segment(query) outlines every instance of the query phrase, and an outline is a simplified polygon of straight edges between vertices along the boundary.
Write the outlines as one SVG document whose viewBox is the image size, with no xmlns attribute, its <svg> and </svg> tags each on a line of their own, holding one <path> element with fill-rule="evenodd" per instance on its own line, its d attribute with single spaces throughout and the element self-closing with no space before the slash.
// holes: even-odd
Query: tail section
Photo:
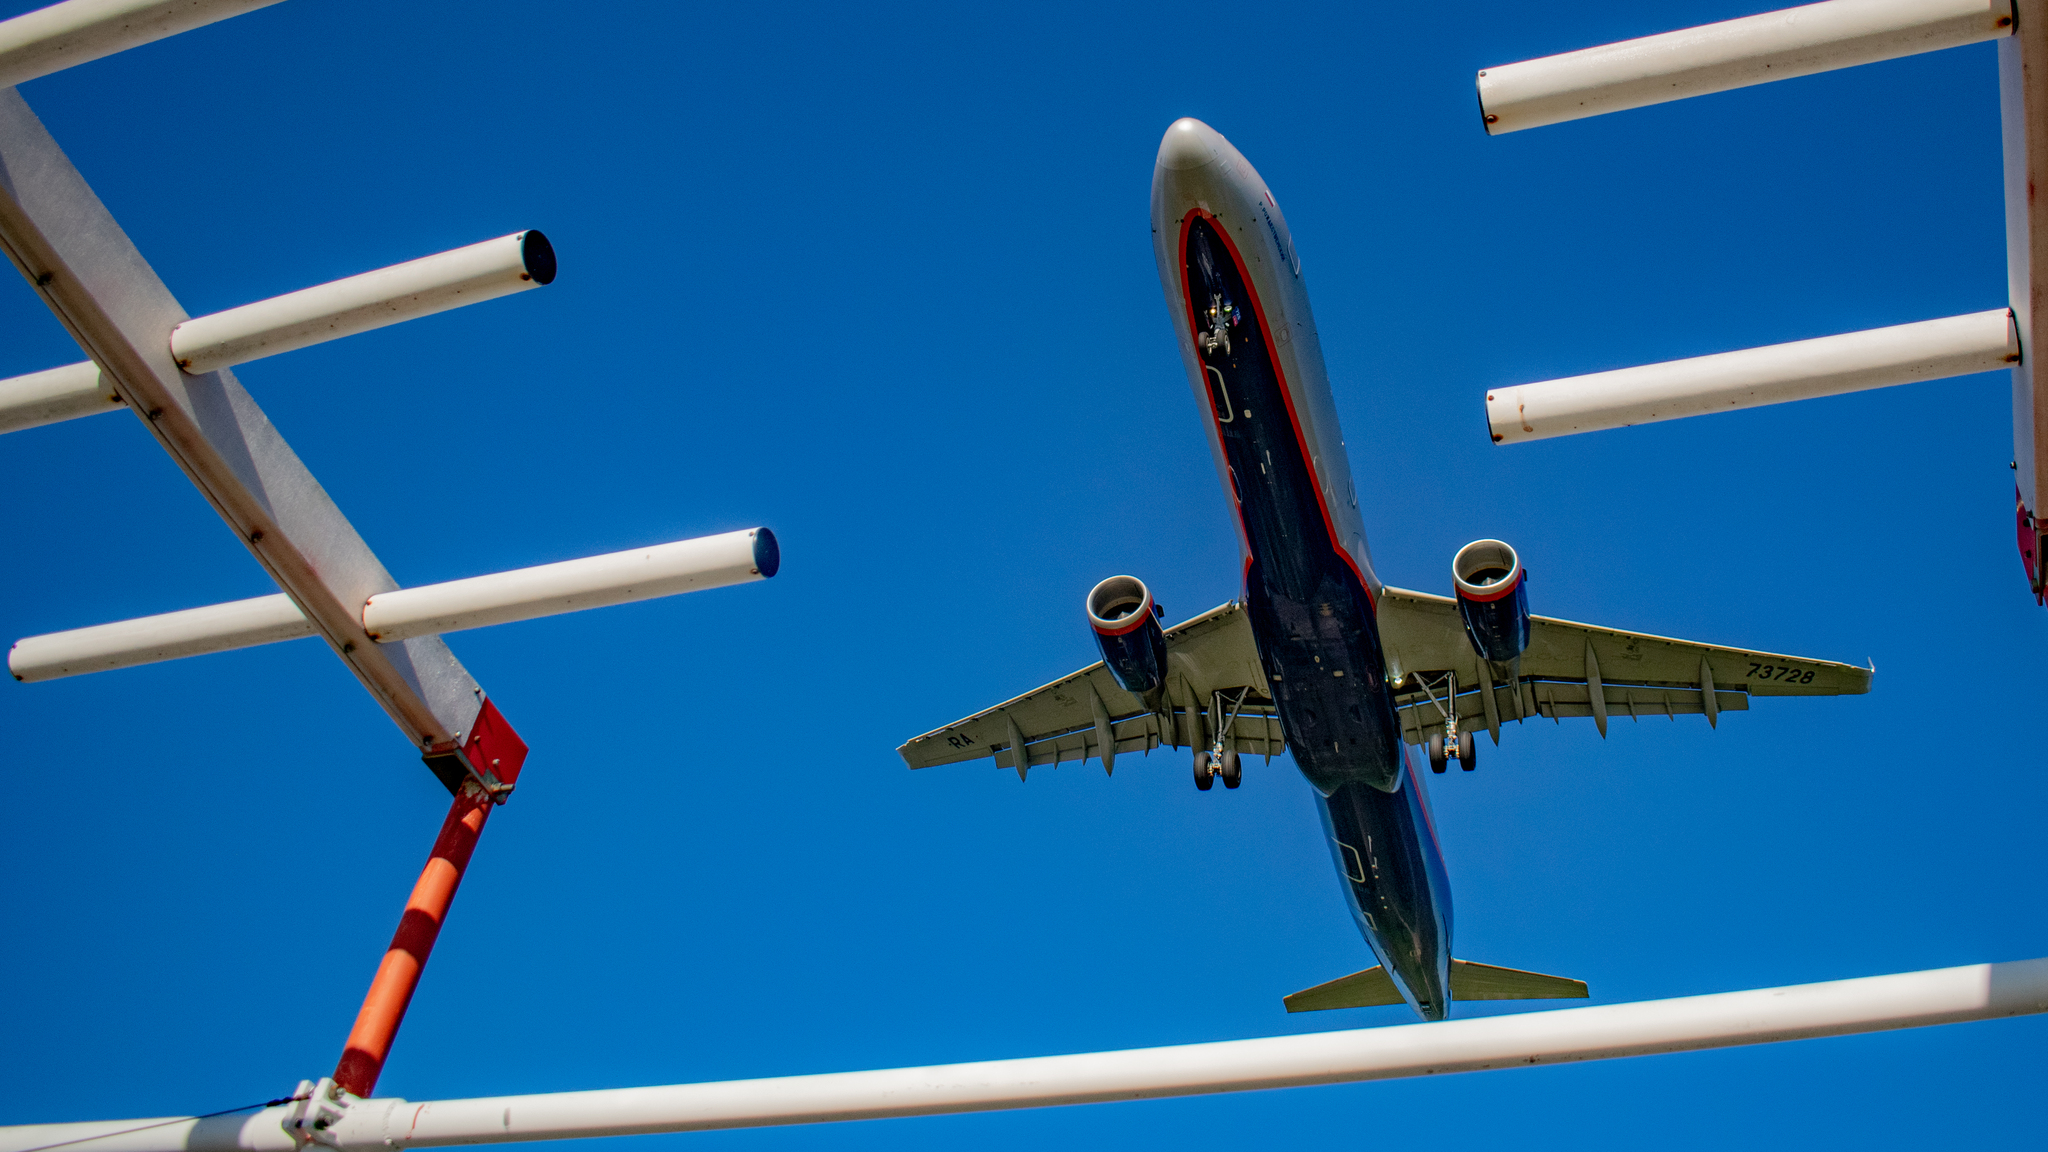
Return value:
<svg viewBox="0 0 2048 1152">
<path fill-rule="evenodd" d="M 1372 967 L 1287 996 L 1283 1001 L 1289 1013 L 1356 1007 L 1402 1004 L 1404 1000 L 1382 966 Z"/>
<path fill-rule="evenodd" d="M 1589 994 L 1587 983 L 1574 979 L 1453 959 L 1450 965 L 1450 990 L 1453 1001 L 1573 998 L 1587 998 Z M 1398 1004 L 1404 1002 L 1383 967 L 1375 966 L 1284 997 L 1284 1003 L 1288 1012 L 1298 1012 Z"/>
<path fill-rule="evenodd" d="M 1451 991 L 1453 1000 L 1491 1000 L 1589 998 L 1588 985 L 1581 980 L 1452 959 L 1450 974 Z"/>
</svg>

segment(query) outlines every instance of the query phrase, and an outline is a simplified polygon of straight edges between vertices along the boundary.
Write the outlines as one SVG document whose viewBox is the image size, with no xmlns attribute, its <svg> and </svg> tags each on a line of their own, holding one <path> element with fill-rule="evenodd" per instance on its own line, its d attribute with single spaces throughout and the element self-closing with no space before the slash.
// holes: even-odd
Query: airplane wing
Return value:
<svg viewBox="0 0 2048 1152">
<path fill-rule="evenodd" d="M 1488 729 L 1497 744 L 1501 723 L 1531 718 L 1592 718 L 1603 734 L 1610 719 L 1704 714 L 1714 724 L 1721 712 L 1748 710 L 1751 695 L 1842 695 L 1868 692 L 1873 670 L 1832 662 L 1703 644 L 1531 615 L 1530 645 L 1513 665 L 1483 661 L 1473 650 L 1453 598 L 1386 587 L 1378 603 L 1378 621 L 1405 740 L 1418 746 L 1444 731 L 1446 710 L 1455 707 L 1461 730 Z M 1207 745 L 1216 724 L 1228 723 L 1230 744 L 1241 754 L 1277 755 L 1286 747 L 1246 614 L 1235 601 L 1165 630 L 1169 654 L 1167 684 L 1156 709 L 1119 687 L 1102 662 L 905 743 L 897 750 L 911 769 L 989 758 L 1023 776 L 1031 768 L 1131 751 Z"/>
<path fill-rule="evenodd" d="M 1166 684 L 1155 707 L 1121 688 L 1101 661 L 1050 684 L 906 742 L 897 750 L 911 769 L 993 757 L 997 767 L 1016 769 L 1022 779 L 1030 767 L 1103 757 L 1109 769 L 1116 753 L 1209 743 L 1216 724 L 1227 724 L 1230 743 L 1241 755 L 1277 755 L 1286 749 L 1247 616 L 1235 601 L 1165 630 L 1168 653 Z"/>
<path fill-rule="evenodd" d="M 1419 745 L 1444 729 L 1444 718 L 1453 701 L 1461 729 L 1487 728 L 1497 744 L 1501 722 L 1529 718 L 1591 717 L 1604 735 L 1610 719 L 1704 714 L 1714 724 L 1720 712 L 1747 710 L 1750 696 L 1863 694 L 1869 690 L 1873 670 L 1838 663 L 1692 642 L 1532 615 L 1530 643 L 1514 666 L 1480 660 L 1468 641 L 1455 599 L 1387 587 L 1378 603 L 1378 620 L 1406 741 Z"/>
</svg>

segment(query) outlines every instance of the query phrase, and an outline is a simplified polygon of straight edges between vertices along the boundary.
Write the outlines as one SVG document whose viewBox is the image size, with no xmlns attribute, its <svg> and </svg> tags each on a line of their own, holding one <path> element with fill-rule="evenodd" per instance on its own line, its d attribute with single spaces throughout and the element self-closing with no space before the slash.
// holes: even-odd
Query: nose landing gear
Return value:
<svg viewBox="0 0 2048 1152">
<path fill-rule="evenodd" d="M 1242 322 L 1241 311 L 1220 293 L 1211 293 L 1211 302 L 1205 313 L 1210 330 L 1196 334 L 1196 340 L 1205 355 L 1212 354 L 1219 348 L 1227 355 L 1231 350 L 1228 328 Z"/>
</svg>

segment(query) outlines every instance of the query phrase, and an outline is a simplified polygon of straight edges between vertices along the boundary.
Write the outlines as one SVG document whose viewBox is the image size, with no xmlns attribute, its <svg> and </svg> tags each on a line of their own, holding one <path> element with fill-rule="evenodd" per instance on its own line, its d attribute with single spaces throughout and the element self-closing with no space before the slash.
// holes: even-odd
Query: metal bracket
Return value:
<svg viewBox="0 0 2048 1152">
<path fill-rule="evenodd" d="M 1432 689 L 1430 677 L 1422 673 L 1412 673 L 1414 681 L 1438 711 L 1444 722 L 1446 751 L 1454 754 L 1458 746 L 1459 735 L 1455 701 L 1457 693 L 1455 670 L 1443 672 L 1435 682 L 1445 690 L 1445 700 L 1439 701 Z"/>
<path fill-rule="evenodd" d="M 1217 690 L 1212 693 L 1212 716 L 1223 715 L 1223 719 L 1218 725 L 1212 741 L 1211 755 L 1219 759 L 1228 745 L 1231 734 L 1244 702 L 1251 690 L 1250 685 L 1239 689 L 1235 700 L 1229 703 L 1229 711 L 1225 714 L 1225 704 L 1228 694 L 1226 690 Z"/>
<path fill-rule="evenodd" d="M 341 1145 L 332 1132 L 355 1098 L 340 1089 L 331 1077 L 324 1077 L 316 1081 L 302 1080 L 291 1098 L 291 1104 L 281 1121 L 282 1128 L 297 1149 L 303 1150 L 313 1143 L 340 1150 Z"/>
</svg>

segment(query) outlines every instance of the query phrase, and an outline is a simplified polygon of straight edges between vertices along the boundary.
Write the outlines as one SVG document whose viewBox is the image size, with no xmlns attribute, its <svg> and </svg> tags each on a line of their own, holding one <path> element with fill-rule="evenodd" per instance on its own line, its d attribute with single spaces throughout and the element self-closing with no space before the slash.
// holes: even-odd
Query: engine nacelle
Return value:
<svg viewBox="0 0 2048 1152">
<path fill-rule="evenodd" d="M 1530 630 L 1525 574 L 1515 550 L 1500 540 L 1483 539 L 1467 544 L 1456 553 L 1452 564 L 1458 604 L 1472 647 L 1482 658 L 1503 663 L 1516 659 L 1529 644 Z"/>
<path fill-rule="evenodd" d="M 1163 684 L 1167 663 L 1166 643 L 1158 620 L 1159 610 L 1148 588 L 1134 576 L 1116 575 L 1101 582 L 1092 589 L 1086 600 L 1087 614 L 1108 669 L 1121 687 L 1139 696 L 1155 691 Z"/>
</svg>

